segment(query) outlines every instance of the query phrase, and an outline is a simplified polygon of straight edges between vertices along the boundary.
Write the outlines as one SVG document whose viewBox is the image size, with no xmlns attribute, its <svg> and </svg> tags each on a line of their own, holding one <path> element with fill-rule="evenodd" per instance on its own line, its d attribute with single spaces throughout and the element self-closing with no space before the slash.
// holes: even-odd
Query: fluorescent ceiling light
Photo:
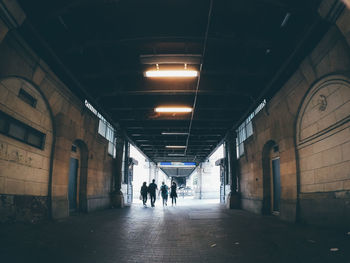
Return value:
<svg viewBox="0 0 350 263">
<path fill-rule="evenodd" d="M 146 77 L 197 77 L 198 75 L 198 71 L 192 70 L 149 70 L 151 71 L 146 71 L 145 74 Z"/>
<path fill-rule="evenodd" d="M 188 133 L 186 132 L 163 132 L 160 134 L 165 135 L 188 135 Z"/>
<path fill-rule="evenodd" d="M 183 145 L 168 145 L 164 147 L 166 148 L 179 149 L 183 149 L 187 147 Z"/>
<path fill-rule="evenodd" d="M 156 109 L 155 107 L 155 112 L 172 113 L 187 113 L 192 112 L 192 108 L 188 107 L 157 107 Z"/>
</svg>

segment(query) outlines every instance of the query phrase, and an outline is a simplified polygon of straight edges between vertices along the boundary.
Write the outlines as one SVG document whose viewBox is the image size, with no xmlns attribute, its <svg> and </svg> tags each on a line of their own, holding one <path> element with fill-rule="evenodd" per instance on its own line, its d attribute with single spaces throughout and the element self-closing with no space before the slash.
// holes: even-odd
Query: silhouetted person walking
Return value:
<svg viewBox="0 0 350 263">
<path fill-rule="evenodd" d="M 148 187 L 148 191 L 150 195 L 151 203 L 151 207 L 154 207 L 155 206 L 156 196 L 156 192 L 158 189 L 157 184 L 155 184 L 155 178 L 154 180 L 153 178 L 152 183 L 150 183 Z"/>
<path fill-rule="evenodd" d="M 143 185 L 141 187 L 140 194 L 141 194 L 144 207 L 146 207 L 147 197 L 148 192 L 148 188 L 145 181 L 144 183 L 143 181 Z"/>
<path fill-rule="evenodd" d="M 172 205 L 174 205 L 174 202 L 176 206 L 176 200 L 177 196 L 176 189 L 177 191 L 177 186 L 175 182 L 173 182 L 171 186 L 171 189 L 170 196 L 172 200 Z"/>
<path fill-rule="evenodd" d="M 160 192 L 162 197 L 163 203 L 163 207 L 164 205 L 167 206 L 168 194 L 168 186 L 164 184 L 166 183 L 162 182 L 162 186 L 160 188 Z"/>
</svg>

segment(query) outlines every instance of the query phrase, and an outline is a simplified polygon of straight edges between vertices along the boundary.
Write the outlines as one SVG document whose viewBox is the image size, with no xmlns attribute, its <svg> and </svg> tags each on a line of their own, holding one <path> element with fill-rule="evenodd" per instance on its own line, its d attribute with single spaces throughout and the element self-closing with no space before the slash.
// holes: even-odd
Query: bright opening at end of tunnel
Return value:
<svg viewBox="0 0 350 263">
<path fill-rule="evenodd" d="M 169 188 L 167 206 L 172 208 L 172 200 L 170 196 L 170 187 L 173 181 L 177 186 L 177 202 L 176 206 L 195 206 L 219 203 L 222 189 L 220 178 L 220 167 L 215 165 L 215 162 L 223 157 L 224 150 L 222 145 L 210 156 L 207 161 L 202 163 L 196 167 L 193 167 L 191 172 L 185 174 L 186 169 L 182 169 L 182 171 L 176 167 L 172 168 L 168 167 L 163 168 L 151 162 L 136 148 L 131 145 L 130 148 L 130 156 L 138 161 L 138 165 L 135 165 L 132 172 L 133 176 L 132 183 L 131 183 L 133 191 L 132 205 L 141 208 L 142 206 L 142 200 L 140 200 L 140 190 L 143 183 L 146 182 L 147 186 L 154 180 L 158 187 L 155 208 L 163 208 L 161 195 L 159 191 L 163 181 Z M 146 208 L 150 208 L 151 206 L 149 196 L 147 202 Z M 189 167 L 186 171 L 190 171 Z"/>
</svg>

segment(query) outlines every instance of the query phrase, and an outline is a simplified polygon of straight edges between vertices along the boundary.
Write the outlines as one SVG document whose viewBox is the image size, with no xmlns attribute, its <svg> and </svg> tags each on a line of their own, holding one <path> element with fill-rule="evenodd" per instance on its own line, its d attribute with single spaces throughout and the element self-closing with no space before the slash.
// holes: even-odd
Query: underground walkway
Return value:
<svg viewBox="0 0 350 263">
<path fill-rule="evenodd" d="M 312 227 L 285 223 L 271 216 L 264 216 L 256 215 L 240 210 L 228 210 L 218 204 L 195 201 L 185 202 L 180 199 L 177 207 L 170 206 L 163 208 L 158 200 L 155 208 L 143 208 L 140 204 L 136 204 L 129 208 L 121 209 L 114 209 L 88 214 L 73 216 L 65 220 L 32 225 L 28 224 L 9 224 L 0 226 L 0 247 L 1 263 L 24 262 L 96 262 L 100 263 L 111 262 L 265 262 L 334 262 L 350 263 L 350 235 L 345 229 Z"/>
</svg>

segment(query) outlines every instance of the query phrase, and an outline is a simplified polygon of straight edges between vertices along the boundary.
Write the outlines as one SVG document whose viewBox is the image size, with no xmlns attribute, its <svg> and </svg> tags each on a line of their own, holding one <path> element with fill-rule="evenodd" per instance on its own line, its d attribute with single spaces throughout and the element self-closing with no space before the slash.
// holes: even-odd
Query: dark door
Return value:
<svg viewBox="0 0 350 263">
<path fill-rule="evenodd" d="M 277 159 L 272 160 L 272 164 L 273 180 L 273 211 L 275 211 L 279 212 L 280 210 L 280 205 L 281 191 L 280 172 L 280 160 L 279 158 Z"/>
<path fill-rule="evenodd" d="M 77 180 L 78 164 L 78 160 L 74 158 L 70 158 L 69 175 L 68 193 L 69 205 L 69 211 L 72 212 L 76 211 L 77 207 Z"/>
<path fill-rule="evenodd" d="M 220 165 L 220 203 L 225 203 L 225 169 L 224 165 Z"/>
</svg>

